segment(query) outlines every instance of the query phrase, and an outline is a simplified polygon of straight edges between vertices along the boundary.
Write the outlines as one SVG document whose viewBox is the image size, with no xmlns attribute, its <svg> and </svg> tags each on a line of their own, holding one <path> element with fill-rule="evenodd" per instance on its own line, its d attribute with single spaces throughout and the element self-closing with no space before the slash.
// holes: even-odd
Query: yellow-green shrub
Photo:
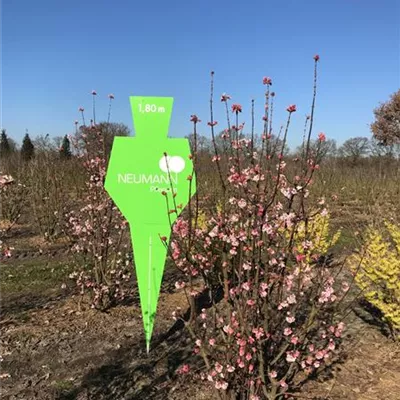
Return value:
<svg viewBox="0 0 400 400">
<path fill-rule="evenodd" d="M 384 319 L 387 323 L 394 337 L 400 338 L 400 226 L 389 222 L 385 221 L 385 229 L 373 227 L 368 228 L 365 242 L 362 251 L 352 256 L 350 264 L 352 268 L 356 273 L 355 280 L 358 286 L 363 290 L 363 294 L 367 300 L 381 311 Z"/>
<path fill-rule="evenodd" d="M 299 224 L 296 237 L 297 241 L 302 241 L 306 239 L 310 240 L 314 242 L 316 252 L 322 254 L 326 254 L 329 249 L 336 244 L 339 239 L 341 234 L 341 230 L 337 230 L 332 236 L 330 230 L 330 223 L 331 219 L 330 215 L 327 211 L 326 213 L 319 213 L 315 214 L 313 218 L 310 219 L 307 228 L 308 234 L 307 238 L 305 234 L 306 231 L 304 221 Z"/>
<path fill-rule="evenodd" d="M 299 254 L 305 254 L 307 262 L 310 262 L 310 255 L 303 247 L 302 243 L 307 240 L 313 243 L 313 252 L 320 255 L 324 255 L 336 244 L 340 237 L 341 233 L 340 229 L 333 233 L 332 233 L 330 228 L 331 222 L 331 217 L 329 213 L 325 211 L 326 212 L 314 212 L 308 221 L 307 226 L 303 220 L 297 225 L 294 237 L 294 243 Z M 289 238 L 290 232 L 286 231 L 285 235 Z"/>
</svg>

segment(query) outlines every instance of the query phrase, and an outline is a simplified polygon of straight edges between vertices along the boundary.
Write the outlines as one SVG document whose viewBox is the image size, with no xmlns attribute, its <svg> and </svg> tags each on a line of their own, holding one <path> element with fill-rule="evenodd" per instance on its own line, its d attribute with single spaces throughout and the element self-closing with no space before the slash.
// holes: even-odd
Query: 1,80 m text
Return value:
<svg viewBox="0 0 400 400">
<path fill-rule="evenodd" d="M 139 109 L 139 112 L 142 113 L 164 113 L 165 111 L 165 107 L 161 106 L 157 106 L 156 104 L 140 104 L 138 105 Z"/>
</svg>

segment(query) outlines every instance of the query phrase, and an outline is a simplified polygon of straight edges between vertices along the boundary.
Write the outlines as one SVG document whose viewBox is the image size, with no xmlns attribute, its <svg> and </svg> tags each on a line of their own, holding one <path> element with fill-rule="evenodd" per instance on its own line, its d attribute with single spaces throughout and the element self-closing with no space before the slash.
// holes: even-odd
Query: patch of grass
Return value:
<svg viewBox="0 0 400 400">
<path fill-rule="evenodd" d="M 60 380 L 53 383 L 54 388 L 58 390 L 63 391 L 69 390 L 73 388 L 73 382 L 69 380 Z"/>
<path fill-rule="evenodd" d="M 51 289 L 59 289 L 62 284 L 68 280 L 68 274 L 74 270 L 73 265 L 60 261 L 51 261 L 45 262 L 43 261 L 33 260 L 22 263 L 10 265 L 3 265 L 0 269 L 0 287 L 2 295 L 19 294 L 23 294 L 28 293 L 32 294 L 45 292 Z"/>
<path fill-rule="evenodd" d="M 338 254 L 346 254 L 350 252 L 355 248 L 357 243 L 357 239 L 352 228 L 348 226 L 344 225 L 337 226 L 333 220 L 332 227 L 332 232 L 336 232 L 337 228 L 341 230 L 341 234 L 338 240 L 332 248 L 331 250 Z"/>
</svg>

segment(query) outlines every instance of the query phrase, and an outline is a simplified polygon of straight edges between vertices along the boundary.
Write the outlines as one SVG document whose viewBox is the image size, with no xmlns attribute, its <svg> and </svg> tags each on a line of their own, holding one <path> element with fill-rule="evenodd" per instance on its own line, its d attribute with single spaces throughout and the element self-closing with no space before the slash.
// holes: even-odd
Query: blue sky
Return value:
<svg viewBox="0 0 400 400">
<path fill-rule="evenodd" d="M 309 113 L 312 91 L 313 55 L 320 54 L 318 95 L 314 135 L 323 130 L 329 138 L 334 138 L 340 143 L 351 136 L 370 136 L 369 125 L 373 120 L 372 109 L 400 87 L 400 4 L 397 0 L 374 1 L 370 0 L 302 1 L 289 0 L 283 1 L 225 1 L 211 0 L 193 1 L 71 0 L 65 1 L 43 0 L 3 0 L 1 12 L 2 42 L 1 86 L 2 94 L 2 125 L 11 137 L 20 142 L 27 128 L 32 137 L 43 133 L 58 136 L 74 132 L 73 120 L 79 119 L 78 107 L 85 106 L 87 120 L 91 114 L 91 89 L 98 90 L 96 119 L 107 119 L 108 93 L 115 94 L 111 120 L 126 124 L 132 131 L 132 121 L 129 102 L 129 95 L 171 96 L 175 99 L 169 136 L 183 136 L 191 132 L 190 115 L 196 112 L 202 120 L 201 134 L 210 135 L 206 123 L 209 119 L 209 73 L 215 70 L 216 115 L 221 131 L 225 126 L 224 111 L 218 97 L 225 91 L 243 106 L 242 120 L 250 127 L 250 101 L 256 99 L 257 127 L 261 127 L 264 88 L 261 82 L 264 75 L 272 77 L 276 100 L 275 129 L 284 122 L 286 105 L 294 103 L 298 108 L 289 136 L 289 145 L 300 144 L 305 113 Z"/>
</svg>

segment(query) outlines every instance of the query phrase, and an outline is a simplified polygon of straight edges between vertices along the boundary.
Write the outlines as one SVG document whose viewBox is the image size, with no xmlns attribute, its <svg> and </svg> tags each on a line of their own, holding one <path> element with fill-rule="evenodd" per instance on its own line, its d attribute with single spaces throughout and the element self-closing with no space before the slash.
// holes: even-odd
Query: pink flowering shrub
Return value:
<svg viewBox="0 0 400 400">
<path fill-rule="evenodd" d="M 26 198 L 26 186 L 21 183 L 16 181 L 11 175 L 7 175 L 0 173 L 0 200 L 1 204 L 0 211 L 0 219 L 6 231 L 10 230 L 14 224 L 18 222 L 21 216 L 23 210 L 27 203 Z"/>
<path fill-rule="evenodd" d="M 0 221 L 1 222 L 0 229 L 0 262 L 11 257 L 13 248 L 10 247 L 5 243 L 6 235 L 10 228 L 16 223 L 20 216 L 21 210 L 23 203 L 23 195 L 21 199 L 20 194 L 24 187 L 18 183 L 15 187 L 15 180 L 11 175 L 7 175 L 0 172 L 0 200 L 1 204 Z M 22 205 L 13 204 L 20 199 Z"/>
<path fill-rule="evenodd" d="M 307 119 L 308 133 L 304 138 L 304 157 L 293 161 L 290 173 L 282 156 L 292 116 L 298 108 L 292 104 L 287 107 L 288 116 L 281 140 L 281 152 L 274 152 L 269 141 L 273 134 L 271 114 L 273 99 L 270 92 L 271 78 L 262 80 L 266 87 L 264 125 L 261 147 L 254 147 L 254 133 L 249 140 L 240 138 L 244 123 L 239 124 L 239 115 L 245 107 L 236 103 L 230 108 L 236 123 L 231 127 L 228 115 L 228 132 L 232 133 L 226 136 L 226 152 L 220 153 L 216 146 L 213 160 L 222 190 L 219 204 L 203 210 L 198 210 L 199 198 L 194 198 L 186 213 L 179 218 L 173 227 L 174 237 L 170 246 L 170 258 L 183 273 L 181 281 L 177 282 L 177 288 L 185 290 L 191 307 L 191 319 L 185 323 L 193 339 L 194 352 L 204 359 L 204 368 L 200 375 L 205 382 L 211 383 L 223 398 L 242 399 L 279 399 L 296 389 L 298 384 L 308 376 L 318 372 L 333 360 L 340 344 L 344 326 L 337 314 L 338 308 L 348 289 L 346 282 L 338 288 L 336 267 L 326 258 L 331 238 L 319 222 L 329 215 L 323 199 L 309 205 L 309 194 L 318 165 L 315 161 L 319 153 L 313 155 L 309 146 L 312 134 L 318 58 L 315 62 L 314 96 L 311 114 Z M 201 310 L 200 316 L 195 314 L 195 304 L 198 293 L 198 277 L 211 300 Z M 192 116 L 195 139 L 198 120 Z M 212 118 L 209 124 L 214 142 L 214 122 Z M 226 103 L 231 98 L 224 93 L 220 100 Z M 175 318 L 184 318 L 180 311 L 175 311 Z M 196 153 L 194 148 L 193 160 L 196 168 Z M 321 135 L 318 141 L 323 142 L 326 137 Z"/>
<path fill-rule="evenodd" d="M 71 241 L 78 269 L 70 275 L 80 289 L 81 294 L 89 293 L 92 308 L 104 310 L 125 298 L 127 294 L 125 283 L 131 278 L 132 264 L 131 249 L 127 223 L 103 187 L 106 170 L 106 152 L 104 144 L 104 133 L 100 126 L 93 124 L 89 127 L 83 125 L 78 133 L 71 140 L 76 149 L 77 156 L 82 162 L 86 178 L 86 194 L 75 209 L 69 210 L 64 213 L 64 231 Z"/>
</svg>

